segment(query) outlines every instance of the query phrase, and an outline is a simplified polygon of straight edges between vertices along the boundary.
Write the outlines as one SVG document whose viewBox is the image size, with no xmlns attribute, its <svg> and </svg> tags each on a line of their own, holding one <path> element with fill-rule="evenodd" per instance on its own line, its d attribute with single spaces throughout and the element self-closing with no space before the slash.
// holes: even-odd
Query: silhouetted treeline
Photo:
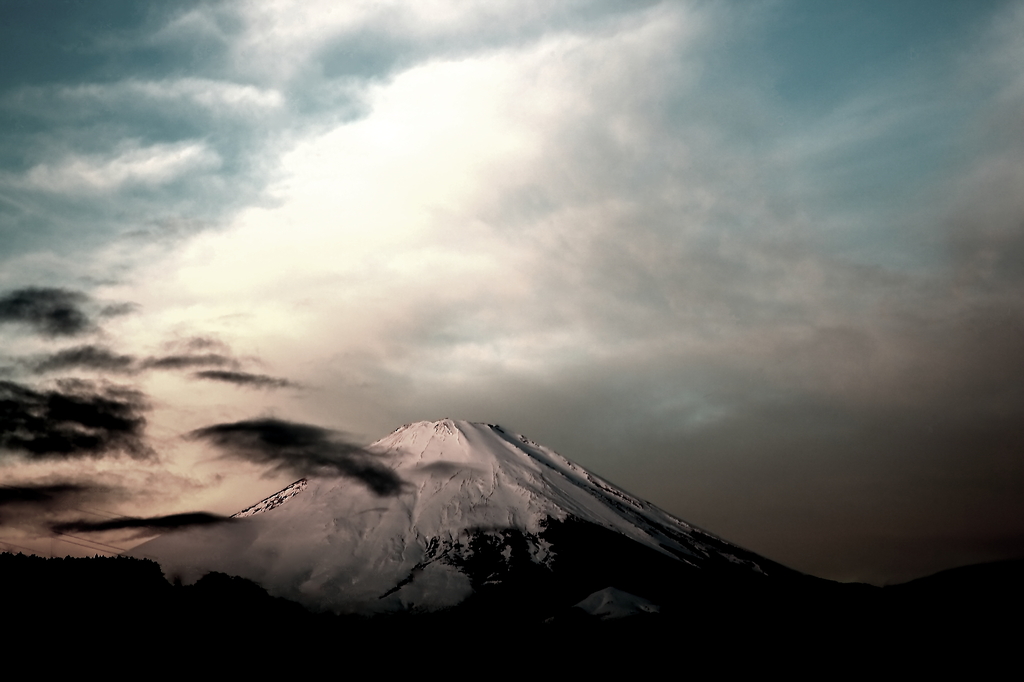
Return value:
<svg viewBox="0 0 1024 682">
<path fill-rule="evenodd" d="M 676 672 L 782 669 L 834 677 L 837 672 L 887 666 L 919 672 L 967 664 L 979 669 L 1014 658 L 1020 643 L 1024 561 L 1014 561 L 960 568 L 894 587 L 840 584 L 816 579 L 764 589 L 760 584 L 696 583 L 659 613 L 602 622 L 566 604 L 553 606 L 542 619 L 536 609 L 516 608 L 527 596 L 519 585 L 507 600 L 497 596 L 472 600 L 462 607 L 436 613 L 412 613 L 371 618 L 312 613 L 295 603 L 273 597 L 251 581 L 212 572 L 190 586 L 169 583 L 154 562 L 126 557 L 58 558 L 0 554 L 0 583 L 8 656 L 44 656 L 48 662 L 113 661 L 120 665 L 188 666 L 216 660 L 219 665 L 269 671 L 311 657 L 338 657 L 334 664 L 348 669 L 359 661 L 392 670 L 439 665 L 451 670 L 485 666 L 543 676 L 543 669 L 566 669 L 652 671 L 656 661 L 665 661 Z"/>
</svg>

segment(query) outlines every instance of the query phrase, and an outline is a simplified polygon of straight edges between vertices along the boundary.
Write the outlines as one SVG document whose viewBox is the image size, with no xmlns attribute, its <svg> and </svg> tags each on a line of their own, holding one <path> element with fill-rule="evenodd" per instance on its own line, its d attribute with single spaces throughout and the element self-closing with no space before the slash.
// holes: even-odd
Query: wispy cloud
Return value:
<svg viewBox="0 0 1024 682">
<path fill-rule="evenodd" d="M 232 384 L 244 387 L 263 388 L 275 388 L 298 387 L 296 383 L 281 378 L 260 374 L 236 371 L 218 370 L 206 370 L 192 374 L 196 378 Z"/>
<path fill-rule="evenodd" d="M 287 471 L 299 476 L 324 475 L 342 476 L 358 480 L 379 496 L 397 495 L 403 488 L 403 480 L 375 456 L 357 445 L 345 441 L 338 432 L 312 425 L 273 419 L 257 419 L 230 423 L 217 424 L 195 430 L 189 434 L 191 438 L 207 441 L 225 450 L 228 455 L 260 464 L 269 464 L 276 470 Z"/>
<path fill-rule="evenodd" d="M 237 113 L 249 114 L 277 109 L 285 103 L 281 92 L 248 84 L 204 78 L 189 77 L 160 80 L 140 80 L 131 78 L 111 83 L 93 83 L 74 85 L 26 86 L 6 94 L 0 102 L 0 107 L 42 117 L 60 114 L 54 107 L 74 107 L 80 110 L 125 111 L 178 105 L 203 107 L 218 115 Z"/>
<path fill-rule="evenodd" d="M 130 355 L 119 354 L 106 347 L 91 345 L 84 345 L 58 351 L 36 362 L 33 366 L 33 370 L 38 373 L 61 371 L 72 369 L 86 369 L 114 373 L 124 373 L 131 372 L 134 368 L 135 358 Z"/>
<path fill-rule="evenodd" d="M 116 486 L 105 485 L 84 479 L 75 480 L 47 477 L 45 481 L 0 484 L 0 527 L 22 533 L 46 533 L 45 526 L 68 513 L 80 512 L 84 505 L 106 504 L 122 500 L 127 496 L 124 490 Z"/>
<path fill-rule="evenodd" d="M 71 155 L 53 162 L 42 163 L 29 169 L 22 180 L 15 181 L 30 189 L 51 192 L 108 192 L 135 185 L 154 186 L 170 182 L 190 172 L 208 171 L 220 165 L 220 157 L 202 142 L 185 141 L 178 143 L 143 146 L 136 143 L 125 144 L 111 155 Z"/>
<path fill-rule="evenodd" d="M 84 309 L 88 297 L 80 292 L 61 288 L 43 287 L 29 287 L 8 292 L 0 298 L 0 323 L 20 323 L 28 326 L 43 335 L 52 337 L 81 335 L 94 327 Z"/>
<path fill-rule="evenodd" d="M 144 531 L 163 531 L 189 527 L 215 525 L 232 522 L 231 518 L 203 512 L 190 512 L 176 514 L 141 518 L 137 517 L 125 517 L 100 521 L 83 520 L 59 522 L 51 525 L 53 531 L 59 533 L 95 533 L 109 531 L 129 529 Z"/>
<path fill-rule="evenodd" d="M 163 369 L 186 369 L 205 366 L 236 366 L 238 363 L 236 359 L 220 353 L 197 353 L 195 354 L 179 354 L 151 357 L 143 360 L 141 364 L 142 368 Z"/>
<path fill-rule="evenodd" d="M 99 385 L 79 380 L 63 380 L 52 390 L 35 390 L 12 381 L 0 381 L 0 448 L 9 452 L 16 452 L 35 460 L 55 460 L 98 457 L 121 454 L 134 458 L 148 458 L 155 455 L 144 439 L 145 419 L 142 414 L 149 408 L 141 392 L 129 388 Z"/>
<path fill-rule="evenodd" d="M 76 501 L 97 491 L 96 487 L 77 483 L 64 483 L 15 485 L 0 485 L 0 507 L 11 505 L 25 505 L 51 507 L 61 507 L 66 506 L 68 498 Z"/>
</svg>

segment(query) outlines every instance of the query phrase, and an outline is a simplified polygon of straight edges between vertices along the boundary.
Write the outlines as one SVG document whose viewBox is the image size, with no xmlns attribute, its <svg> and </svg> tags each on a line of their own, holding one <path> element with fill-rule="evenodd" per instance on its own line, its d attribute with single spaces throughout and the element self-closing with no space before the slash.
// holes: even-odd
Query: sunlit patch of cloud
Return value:
<svg viewBox="0 0 1024 682">
<path fill-rule="evenodd" d="M 203 142 L 187 142 L 142 146 L 134 141 L 122 145 L 111 155 L 89 155 L 71 154 L 57 161 L 41 163 L 29 169 L 19 183 L 27 189 L 49 192 L 109 192 L 132 186 L 158 186 L 172 181 L 188 173 L 212 170 L 221 164 L 220 156 Z"/>
</svg>

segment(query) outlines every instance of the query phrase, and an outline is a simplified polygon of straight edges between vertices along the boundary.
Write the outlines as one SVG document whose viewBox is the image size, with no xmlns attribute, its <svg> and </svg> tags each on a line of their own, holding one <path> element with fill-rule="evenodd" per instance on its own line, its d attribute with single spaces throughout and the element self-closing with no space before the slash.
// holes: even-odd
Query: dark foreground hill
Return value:
<svg viewBox="0 0 1024 682">
<path fill-rule="evenodd" d="M 1020 619 L 1024 598 L 1024 561 L 1010 561 L 955 569 L 902 585 L 882 588 L 817 581 L 770 588 L 708 583 L 694 586 L 687 598 L 659 611 L 606 620 L 573 607 L 560 607 L 541 621 L 534 612 L 518 612 L 508 604 L 473 602 L 442 611 L 366 617 L 311 613 L 299 604 L 271 596 L 254 582 L 211 572 L 192 585 L 170 584 L 152 561 L 120 557 L 46 559 L 33 556 L 0 554 L 0 598 L 4 607 L 6 658 L 33 662 L 45 669 L 117 665 L 172 667 L 206 665 L 267 671 L 288 667 L 312 655 L 338 657 L 338 665 L 366 664 L 390 671 L 428 667 L 467 672 L 485 666 L 537 676 L 539 667 L 566 666 L 596 671 L 631 670 L 639 674 L 656 664 L 670 664 L 676 672 L 779 669 L 832 676 L 843 671 L 898 667 L 917 672 L 965 665 L 977 670 L 1017 660 L 1022 630 Z"/>
</svg>

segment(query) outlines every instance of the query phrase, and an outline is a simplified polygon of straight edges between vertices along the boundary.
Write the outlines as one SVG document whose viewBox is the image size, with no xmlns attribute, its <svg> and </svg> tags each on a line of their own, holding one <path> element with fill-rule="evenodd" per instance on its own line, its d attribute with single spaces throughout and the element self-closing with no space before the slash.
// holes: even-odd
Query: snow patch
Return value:
<svg viewBox="0 0 1024 682">
<path fill-rule="evenodd" d="M 643 598 L 610 586 L 593 593 L 575 605 L 575 608 L 580 608 L 585 612 L 602 620 L 614 619 L 643 614 L 659 613 L 661 607 Z"/>
</svg>

